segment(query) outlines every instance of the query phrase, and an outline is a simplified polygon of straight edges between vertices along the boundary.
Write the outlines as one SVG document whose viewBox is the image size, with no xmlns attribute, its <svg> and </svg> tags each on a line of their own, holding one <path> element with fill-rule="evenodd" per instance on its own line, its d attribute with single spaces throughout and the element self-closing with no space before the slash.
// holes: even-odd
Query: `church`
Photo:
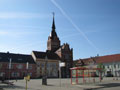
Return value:
<svg viewBox="0 0 120 90">
<path fill-rule="evenodd" d="M 19 54 L 12 53 L 8 52 L 7 53 L 3 52 L 0 52 L 0 78 L 5 79 L 20 78 L 24 78 L 25 75 L 28 74 L 32 77 L 30 78 L 39 78 L 43 76 L 45 68 L 45 63 L 47 60 L 47 77 L 56 77 L 56 79 L 59 75 L 59 62 L 63 62 L 65 63 L 65 67 L 61 67 L 61 74 L 62 78 L 65 78 L 70 77 L 70 68 L 72 68 L 73 64 L 73 49 L 71 48 L 70 47 L 68 43 L 63 43 L 65 44 L 61 45 L 61 42 L 56 32 L 55 22 L 54 18 L 54 14 L 53 16 L 52 29 L 50 35 L 51 36 L 48 36 L 47 46 L 47 50 L 45 52 L 37 51 L 32 51 L 31 55 Z"/>
<path fill-rule="evenodd" d="M 61 62 L 65 62 L 65 64 L 66 66 L 62 68 L 61 72 L 62 70 L 62 77 L 70 77 L 70 68 L 72 67 L 73 61 L 73 49 L 71 48 L 70 47 L 68 43 L 64 43 L 62 46 L 60 43 L 59 37 L 58 37 L 56 32 L 55 29 L 55 24 L 54 17 L 53 15 L 53 19 L 52 28 L 51 34 L 48 38 L 47 45 L 47 52 L 53 52 L 57 54 L 60 58 Z"/>
<path fill-rule="evenodd" d="M 58 77 L 57 73 L 58 74 L 58 69 L 56 69 L 57 71 L 53 70 L 54 69 L 59 67 L 59 61 L 64 62 L 65 62 L 65 67 L 62 67 L 61 70 L 61 72 L 62 70 L 61 75 L 63 78 L 70 77 L 70 68 L 72 68 L 73 64 L 73 49 L 71 48 L 70 47 L 68 43 L 63 43 L 65 44 L 61 45 L 61 42 L 56 32 L 55 22 L 54 18 L 54 14 L 53 16 L 52 29 L 49 37 L 48 38 L 47 44 L 47 48 L 46 52 L 32 51 L 32 56 L 36 58 L 33 59 L 37 62 L 38 66 L 41 66 L 41 67 L 36 67 L 38 68 L 37 73 L 39 74 L 36 76 L 40 76 L 39 75 L 42 76 L 42 72 L 39 71 L 43 71 L 42 70 L 42 65 L 39 65 L 46 60 L 44 60 L 45 58 L 45 56 L 47 56 L 48 62 L 48 66 L 50 66 L 49 61 L 50 63 L 53 62 L 51 63 L 55 62 L 53 63 L 55 64 L 51 65 L 51 69 L 52 70 L 48 70 L 48 72 L 55 73 L 56 71 L 56 75 L 54 74 L 55 75 L 48 73 L 48 76 L 52 76 L 51 75 Z M 57 66 L 55 67 L 52 68 L 52 66 Z"/>
</svg>

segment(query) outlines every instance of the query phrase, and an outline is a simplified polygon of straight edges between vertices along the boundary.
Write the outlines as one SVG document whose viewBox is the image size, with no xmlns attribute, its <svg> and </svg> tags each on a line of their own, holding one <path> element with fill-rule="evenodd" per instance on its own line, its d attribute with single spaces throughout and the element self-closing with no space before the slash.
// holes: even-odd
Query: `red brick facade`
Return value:
<svg viewBox="0 0 120 90">
<path fill-rule="evenodd" d="M 3 77 L 5 79 L 13 79 L 14 78 L 15 79 L 20 78 L 24 78 L 25 75 L 27 75 L 27 73 L 30 74 L 31 78 L 36 78 L 36 64 L 29 64 L 29 68 L 27 71 L 26 66 L 26 64 L 22 63 L 12 63 L 11 65 L 11 69 L 9 69 L 9 63 L 7 62 L 1 62 L 0 65 L 1 65 L 0 68 L 0 77 Z"/>
</svg>

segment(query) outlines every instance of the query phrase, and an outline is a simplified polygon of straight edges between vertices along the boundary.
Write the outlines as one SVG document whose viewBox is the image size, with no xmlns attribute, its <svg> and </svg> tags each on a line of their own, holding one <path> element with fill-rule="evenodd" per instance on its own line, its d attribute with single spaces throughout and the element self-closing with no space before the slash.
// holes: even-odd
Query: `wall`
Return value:
<svg viewBox="0 0 120 90">
<path fill-rule="evenodd" d="M 58 77 L 58 72 L 59 68 L 58 64 L 59 66 L 59 60 L 47 60 L 47 76 L 50 77 Z M 38 59 L 36 60 L 37 66 L 37 78 L 42 77 L 44 73 L 45 67 L 45 60 L 43 59 Z"/>
<path fill-rule="evenodd" d="M 0 77 L 3 77 L 7 79 L 11 78 L 11 79 L 15 78 L 13 79 L 17 78 L 15 79 L 20 78 L 24 78 L 24 77 L 28 72 L 31 76 L 31 78 L 36 78 L 36 70 L 35 72 L 36 68 L 36 64 L 29 64 L 29 68 L 30 69 L 26 70 L 26 64 L 22 63 L 12 63 L 11 69 L 9 69 L 9 63 L 5 62 L 7 63 L 4 62 L 1 62 L 0 65 Z"/>
<path fill-rule="evenodd" d="M 120 76 L 120 62 L 113 62 L 109 63 L 103 63 L 103 64 L 105 67 L 105 76 L 107 76 L 108 72 L 112 72 L 110 73 L 114 76 Z"/>
</svg>

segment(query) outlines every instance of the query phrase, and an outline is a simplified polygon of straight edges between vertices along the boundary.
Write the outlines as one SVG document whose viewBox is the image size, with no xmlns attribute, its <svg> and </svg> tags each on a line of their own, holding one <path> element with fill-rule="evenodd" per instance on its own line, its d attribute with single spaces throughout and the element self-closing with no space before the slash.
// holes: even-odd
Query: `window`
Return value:
<svg viewBox="0 0 120 90">
<path fill-rule="evenodd" d="M 40 63 L 37 63 L 37 67 L 40 67 Z"/>
<path fill-rule="evenodd" d="M 12 77 L 18 77 L 19 75 L 19 73 L 17 72 L 13 72 L 12 75 Z"/>
<path fill-rule="evenodd" d="M 2 68 L 2 64 L 0 64 L 0 70 Z"/>
<path fill-rule="evenodd" d="M 23 60 L 21 59 L 23 58 L 18 58 L 19 61 Z"/>
<path fill-rule="evenodd" d="M 51 64 L 52 69 L 53 68 L 56 68 L 56 64 L 52 63 L 54 64 Z"/>
<path fill-rule="evenodd" d="M 114 68 L 116 68 L 116 64 L 114 64 Z"/>
<path fill-rule="evenodd" d="M 71 64 L 67 63 L 67 67 L 71 66 L 69 65 Z"/>
<path fill-rule="evenodd" d="M 32 76 L 32 73 L 27 73 L 31 76 Z"/>
<path fill-rule="evenodd" d="M 24 66 L 20 64 L 17 66 L 18 69 L 22 69 L 23 67 Z"/>
<path fill-rule="evenodd" d="M 13 64 L 8 64 L 7 68 L 9 69 L 13 69 Z"/>
<path fill-rule="evenodd" d="M 6 76 L 5 75 L 5 73 L 4 72 L 0 72 L 0 77 Z"/>
<path fill-rule="evenodd" d="M 69 55 L 65 55 L 65 59 L 69 59 Z"/>
<path fill-rule="evenodd" d="M 47 64 L 47 68 L 49 68 L 49 66 L 51 65 Z"/>
<path fill-rule="evenodd" d="M 29 65 L 29 69 L 32 69 L 32 65 Z"/>
<path fill-rule="evenodd" d="M 120 65 L 118 63 L 118 68 L 120 68 Z"/>
<path fill-rule="evenodd" d="M 44 64 L 42 62 L 41 67 L 44 68 Z"/>
<path fill-rule="evenodd" d="M 103 64 L 103 69 L 105 69 L 105 66 Z"/>
</svg>

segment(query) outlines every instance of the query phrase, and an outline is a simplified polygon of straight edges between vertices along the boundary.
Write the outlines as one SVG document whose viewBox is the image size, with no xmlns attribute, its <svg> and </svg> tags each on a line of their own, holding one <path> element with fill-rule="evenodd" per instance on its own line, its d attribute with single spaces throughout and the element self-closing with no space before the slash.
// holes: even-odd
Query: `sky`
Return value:
<svg viewBox="0 0 120 90">
<path fill-rule="evenodd" d="M 73 50 L 73 59 L 75 60 L 81 58 L 87 58 L 95 56 L 98 54 L 101 56 L 113 54 L 120 54 L 120 0 L 0 0 L 0 52 L 6 52 L 8 51 L 12 53 L 29 54 L 34 50 L 39 51 L 46 51 L 47 47 L 47 41 L 51 31 L 53 15 L 52 14 L 53 11 L 55 14 L 55 19 L 56 31 L 58 36 L 61 41 L 61 45 L 64 43 L 68 43 Z"/>
</svg>

